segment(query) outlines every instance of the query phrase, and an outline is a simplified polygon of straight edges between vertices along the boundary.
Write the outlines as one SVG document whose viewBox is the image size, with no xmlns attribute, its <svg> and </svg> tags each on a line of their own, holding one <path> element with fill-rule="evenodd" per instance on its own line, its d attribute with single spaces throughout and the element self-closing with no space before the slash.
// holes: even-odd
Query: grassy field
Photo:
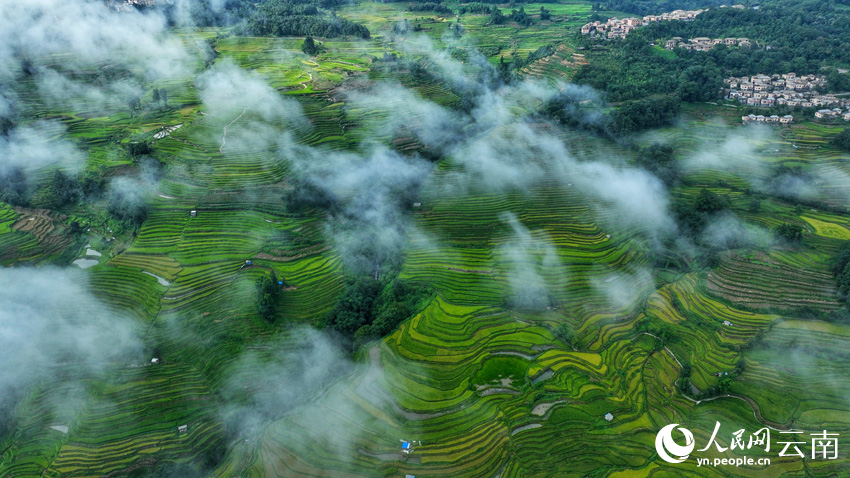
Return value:
<svg viewBox="0 0 850 478">
<path fill-rule="evenodd" d="M 85 270 L 90 289 L 117 314 L 131 315 L 148 347 L 162 362 L 117 365 L 102 377 L 76 376 L 72 366 L 62 370 L 60 383 L 40 384 L 20 401 L 15 435 L 0 439 L 0 477 L 42 476 L 53 477 L 136 476 L 165 463 L 199 462 L 224 447 L 213 476 L 362 477 L 431 476 L 435 477 L 844 476 L 849 462 L 844 453 L 836 461 L 779 458 L 774 452 L 746 455 L 773 459 L 770 467 L 699 468 L 693 460 L 675 466 L 660 460 L 653 447 L 657 430 L 675 422 L 693 431 L 698 444 L 706 443 L 717 420 L 723 424 L 723 445 L 736 429 L 782 428 L 849 433 L 846 373 L 848 326 L 821 320 L 840 307 L 829 266 L 842 242 L 850 238 L 850 216 L 836 209 L 846 206 L 848 156 L 827 144 L 838 128 L 806 122 L 756 135 L 738 127 L 740 111 L 714 105 L 686 105 L 679 125 L 646 133 L 637 142 L 669 141 L 680 159 L 699 165 L 700 153 L 735 140 L 750 156 L 728 168 L 689 168 L 670 196 L 690 200 L 704 187 L 730 198 L 731 209 L 746 226 L 764 231 L 786 222 L 804 227 L 802 246 L 769 242 L 723 251 L 715 266 L 684 271 L 659 265 L 649 240 L 560 178 L 550 177 L 521 192 L 477 190 L 444 193 L 459 165 L 448 158 L 436 165 L 419 194 L 404 241 L 400 278 L 431 291 L 429 302 L 382 340 L 368 343 L 351 368 L 311 391 L 308 401 L 281 404 L 281 411 L 242 436 L 227 428 L 241 417 L 228 405 L 251 394 L 249 377 L 258 364 L 303 352 L 293 329 L 322 322 L 346 286 L 342 252 L 328 236 L 330 217 L 321 210 L 287 211 L 281 199 L 291 187 L 291 164 L 267 143 L 237 142 L 251 132 L 251 114 L 211 115 L 195 87 L 195 74 L 161 81 L 170 93 L 167 108 L 143 97 L 143 110 L 131 115 L 124 104 L 45 105 L 35 84 L 26 80 L 15 86 L 27 116 L 53 118 L 67 128 L 67 137 L 87 152 L 85 170 L 111 177 L 134 166 L 123 145 L 142 135 L 170 131 L 153 143 L 153 156 L 164 164 L 164 175 L 149 199 L 149 213 L 136 234 L 125 231 L 97 205 L 50 208 L 47 199 L 35 197 L 32 209 L 0 204 L 0 261 L 5 265 L 67 264 L 86 256 L 98 263 Z M 286 127 L 297 143 L 335 151 L 356 151 L 366 139 L 416 151 L 421 144 L 386 134 L 389 110 L 366 111 L 341 99 L 336 87 L 389 77 L 371 59 L 397 50 L 392 26 L 406 18 L 441 48 L 456 40 L 460 48 L 480 48 L 492 63 L 556 44 L 556 54 L 528 65 L 521 73 L 532 79 L 567 80 L 584 60 L 573 47 L 578 28 L 591 14 L 590 2 L 526 4 L 526 12 L 551 9 L 554 21 L 491 27 L 483 14 L 448 18 L 405 10 L 405 4 L 367 2 L 344 8 L 339 14 L 370 27 L 372 41 L 322 40 L 324 51 L 312 58 L 300 53 L 301 38 L 238 37 L 218 30 L 179 33 L 187 44 L 216 38 L 217 64 L 231 63 L 255 73 L 283 97 L 298 101 L 310 127 Z M 509 253 L 513 238 L 508 213 L 557 259 L 537 269 L 550 306 L 533 310 L 511 306 L 512 273 L 538 264 L 541 257 L 519 258 Z M 816 196 L 825 207 L 803 207 L 756 191 L 778 165 L 799 166 L 825 180 Z M 573 131 L 561 139 L 577 159 L 603 153 L 632 163 L 634 150 Z M 270 271 L 287 280 L 271 325 L 255 309 L 255 280 Z M 401 73 L 396 80 L 435 104 L 458 108 L 460 100 L 447 84 L 417 84 Z M 744 370 L 723 395 L 700 401 L 692 397 L 713 387 L 743 363 Z M 54 402 L 81 393 L 80 405 L 67 416 L 52 416 Z M 679 390 L 683 362 L 690 365 L 690 390 Z M 444 37 L 455 20 L 465 27 L 461 40 Z M 401 453 L 400 439 L 417 441 L 412 454 Z M 630 300 L 615 300 L 609 290 L 619 284 Z M 698 456 L 738 458 L 742 454 L 731 450 Z M 752 195 L 762 197 L 759 212 L 747 208 Z M 565 324 L 575 333 L 568 342 L 558 329 Z M 658 338 L 657 330 L 668 330 L 672 338 Z M 49 427 L 68 426 L 67 434 Z"/>
</svg>

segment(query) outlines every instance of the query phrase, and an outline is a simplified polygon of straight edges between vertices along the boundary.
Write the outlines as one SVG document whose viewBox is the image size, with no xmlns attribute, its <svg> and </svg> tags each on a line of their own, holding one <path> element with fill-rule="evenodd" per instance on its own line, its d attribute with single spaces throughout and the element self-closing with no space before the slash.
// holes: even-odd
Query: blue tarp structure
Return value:
<svg viewBox="0 0 850 478">
<path fill-rule="evenodd" d="M 405 441 L 403 441 L 402 444 L 402 449 L 407 450 L 405 449 L 410 449 L 411 445 L 409 442 Z"/>
</svg>

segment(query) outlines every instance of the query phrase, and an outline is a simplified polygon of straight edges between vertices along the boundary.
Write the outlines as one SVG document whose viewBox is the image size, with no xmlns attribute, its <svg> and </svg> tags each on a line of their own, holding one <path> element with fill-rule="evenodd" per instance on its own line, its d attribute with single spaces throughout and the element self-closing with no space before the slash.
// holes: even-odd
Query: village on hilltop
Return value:
<svg viewBox="0 0 850 478">
<path fill-rule="evenodd" d="M 623 19 L 613 18 L 608 19 L 606 22 L 596 21 L 588 23 L 581 27 L 581 34 L 606 33 L 608 38 L 624 38 L 635 29 L 653 22 L 661 21 L 678 20 L 689 21 L 694 19 L 698 15 L 706 10 L 701 9 L 696 11 L 677 10 L 659 15 L 647 15 L 642 18 L 632 17 Z"/>
<path fill-rule="evenodd" d="M 709 9 L 700 9 L 698 10 L 675 10 L 671 12 L 657 15 L 648 15 L 641 18 L 636 17 L 632 17 L 621 19 L 615 18 L 611 18 L 604 22 L 596 21 L 585 24 L 581 28 L 581 35 L 600 34 L 607 34 L 607 38 L 624 38 L 636 28 L 647 25 L 654 22 L 678 20 L 683 21 L 692 21 L 700 14 Z M 730 8 L 744 9 L 744 5 L 735 5 Z M 728 8 L 725 4 L 719 8 Z"/>
</svg>

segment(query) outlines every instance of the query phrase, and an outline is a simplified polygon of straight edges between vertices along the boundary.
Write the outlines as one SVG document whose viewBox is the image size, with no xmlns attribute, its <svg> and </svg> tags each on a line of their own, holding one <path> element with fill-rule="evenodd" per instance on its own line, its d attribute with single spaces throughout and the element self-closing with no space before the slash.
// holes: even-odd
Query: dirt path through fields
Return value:
<svg viewBox="0 0 850 478">
<path fill-rule="evenodd" d="M 243 109 L 243 111 L 236 118 L 223 128 L 223 133 L 221 145 L 219 149 L 219 153 L 222 153 L 224 147 L 226 143 L 227 128 L 231 125 L 237 121 L 244 115 L 247 110 L 247 107 Z"/>
</svg>

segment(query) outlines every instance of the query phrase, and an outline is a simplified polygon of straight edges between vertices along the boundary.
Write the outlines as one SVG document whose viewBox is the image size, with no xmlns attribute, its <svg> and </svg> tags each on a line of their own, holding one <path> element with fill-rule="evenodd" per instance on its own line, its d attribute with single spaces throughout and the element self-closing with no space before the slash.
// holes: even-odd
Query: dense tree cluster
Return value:
<svg viewBox="0 0 850 478">
<path fill-rule="evenodd" d="M 533 23 L 532 19 L 525 11 L 523 6 L 520 6 L 519 10 L 512 9 L 511 13 L 508 17 L 509 20 L 517 23 L 524 26 L 529 26 Z"/>
<path fill-rule="evenodd" d="M 465 4 L 460 7 L 458 11 L 459 14 L 487 14 L 492 12 L 492 8 L 489 4 L 477 2 L 470 2 L 472 3 Z"/>
<path fill-rule="evenodd" d="M 659 323 L 646 318 L 644 318 L 637 322 L 635 327 L 637 331 L 649 334 L 653 336 L 658 340 L 655 345 L 656 351 L 670 344 L 678 342 L 680 338 L 674 331 L 670 325 L 666 323 Z"/>
<path fill-rule="evenodd" d="M 502 24 L 509 21 L 518 23 L 519 25 L 526 26 L 530 26 L 533 22 L 532 18 L 525 11 L 523 6 L 520 6 L 519 10 L 513 8 L 509 15 L 504 15 L 498 7 L 494 5 L 491 10 L 489 20 L 488 18 L 488 23 L 495 25 Z"/>
<path fill-rule="evenodd" d="M 282 285 L 278 283 L 280 282 L 274 271 L 271 271 L 270 274 L 264 274 L 256 280 L 255 285 L 257 293 L 257 298 L 256 305 L 258 313 L 269 322 L 273 322 L 275 317 L 275 307 Z"/>
<path fill-rule="evenodd" d="M 404 35 L 409 33 L 413 28 L 410 24 L 409 19 L 404 19 L 396 23 L 393 28 L 394 33 L 398 35 Z"/>
<path fill-rule="evenodd" d="M 345 36 L 352 36 L 362 38 L 370 38 L 370 32 L 366 27 L 333 14 L 326 14 L 319 8 L 329 8 L 340 4 L 335 0 L 268 0 L 258 6 L 256 10 L 247 17 L 238 32 L 251 35 L 266 36 L 312 36 L 330 38 Z"/>
<path fill-rule="evenodd" d="M 584 129 L 601 136 L 607 134 L 610 117 L 603 112 L 604 105 L 595 97 L 582 90 L 573 88 L 565 88 L 556 95 L 544 102 L 540 109 L 541 114 L 573 129 Z"/>
<path fill-rule="evenodd" d="M 345 291 L 326 321 L 327 325 L 346 336 L 352 337 L 359 328 L 370 324 L 374 319 L 375 304 L 382 289 L 382 284 L 378 281 L 368 277 L 363 277 L 350 280 L 346 287 Z"/>
<path fill-rule="evenodd" d="M 647 147 L 639 147 L 637 153 L 637 165 L 653 173 L 669 187 L 676 183 L 681 173 L 679 166 L 674 157 L 674 150 L 672 146 L 658 143 L 654 143 Z"/>
<path fill-rule="evenodd" d="M 164 104 L 164 106 L 168 106 L 168 94 L 166 88 L 154 88 L 152 91 L 152 97 L 153 101 L 159 104 Z"/>
<path fill-rule="evenodd" d="M 79 181 L 57 168 L 51 180 L 50 187 L 52 194 L 54 207 L 60 207 L 66 204 L 77 202 L 82 196 L 83 192 Z"/>
<path fill-rule="evenodd" d="M 803 229 L 800 225 L 789 224 L 783 223 L 776 227 L 775 231 L 778 236 L 782 238 L 786 241 L 793 244 L 798 244 L 802 242 L 802 235 Z"/>
<path fill-rule="evenodd" d="M 830 142 L 835 146 L 841 149 L 846 151 L 850 151 L 850 128 L 845 128 L 837 135 Z"/>
<path fill-rule="evenodd" d="M 649 38 L 668 38 L 679 36 L 685 38 L 702 37 L 745 37 L 771 47 L 750 52 L 746 63 L 740 65 L 743 71 L 767 73 L 793 71 L 800 73 L 816 72 L 822 65 L 822 61 L 850 63 L 850 11 L 838 2 L 828 2 L 817 0 L 777 0 L 763 5 L 758 9 L 713 9 L 703 13 L 690 22 L 656 22 L 642 29 Z"/>
<path fill-rule="evenodd" d="M 501 11 L 501 9 L 496 6 L 493 6 L 490 12 L 490 16 L 487 23 L 494 25 L 498 25 L 504 23 L 506 20 L 506 18 Z"/>
<path fill-rule="evenodd" d="M 427 293 L 424 289 L 406 283 L 398 279 L 387 281 L 379 281 L 367 276 L 361 276 L 349 280 L 344 293 L 326 320 L 325 325 L 347 337 L 353 339 L 356 346 L 374 338 L 378 338 L 388 334 L 402 322 L 411 316 Z"/>
<path fill-rule="evenodd" d="M 556 329 L 554 335 L 565 343 L 571 346 L 574 346 L 575 340 L 575 330 L 571 325 L 566 323 L 561 323 Z"/>
<path fill-rule="evenodd" d="M 30 198 L 29 183 L 22 167 L 10 166 L 0 170 L 0 201 L 9 203 L 15 205 L 28 205 Z"/>
<path fill-rule="evenodd" d="M 135 158 L 151 154 L 153 151 L 150 141 L 146 139 L 142 138 L 129 142 L 126 146 L 128 154 L 132 157 Z"/>
<path fill-rule="evenodd" d="M 711 8 L 730 3 L 725 0 L 600 0 L 592 5 L 592 11 L 600 11 L 604 10 L 624 12 L 630 13 L 641 16 L 652 14 L 658 14 L 664 12 L 668 12 L 679 9 L 688 10 L 693 10 L 705 8 Z"/>
<path fill-rule="evenodd" d="M 515 69 L 519 69 L 538 60 L 555 54 L 556 48 L 551 44 L 549 45 L 545 45 L 528 54 L 526 58 L 516 57 L 513 62 Z"/>
<path fill-rule="evenodd" d="M 134 229 L 140 227 L 147 217 L 148 207 L 146 202 L 137 190 L 114 188 L 109 191 L 107 198 L 107 212 L 120 222 L 125 226 Z"/>
<path fill-rule="evenodd" d="M 559 95 L 546 101 L 539 112 L 573 128 L 581 128 L 603 136 L 616 137 L 627 136 L 642 129 L 670 125 L 676 120 L 680 112 L 681 102 L 677 96 L 671 95 L 654 97 L 621 103 L 617 109 L 605 112 L 597 98 L 588 98 L 587 94 L 581 91 L 567 90 Z"/>
<path fill-rule="evenodd" d="M 453 15 L 454 13 L 451 9 L 439 3 L 429 2 L 425 2 L 423 3 L 412 3 L 408 6 L 407 11 L 414 12 L 431 12 L 438 13 L 446 15 Z"/>
<path fill-rule="evenodd" d="M 729 208 L 730 202 L 728 198 L 713 192 L 708 189 L 702 188 L 694 200 L 689 202 L 685 201 L 679 201 L 673 207 L 673 213 L 682 232 L 689 237 L 694 238 L 698 236 L 704 229 L 711 217 L 724 210 Z"/>
<path fill-rule="evenodd" d="M 7 437 L 17 428 L 17 422 L 15 414 L 15 409 L 20 399 L 22 394 L 18 387 L 6 387 L 4 390 L 4 400 L 0 401 L 0 437 Z"/>
<path fill-rule="evenodd" d="M 17 112 L 15 106 L 8 106 L 7 111 L 0 113 L 0 138 L 5 136 L 8 137 L 16 125 L 15 116 L 17 116 Z M 0 89 L 0 103 L 14 104 L 11 100 L 4 95 L 2 89 Z"/>
<path fill-rule="evenodd" d="M 316 43 L 312 36 L 307 36 L 301 46 L 302 52 L 310 56 L 314 56 L 320 51 L 319 47 Z"/>
<path fill-rule="evenodd" d="M 10 116 L 0 116 L 0 136 L 8 136 L 10 132 L 14 129 L 16 125 L 14 119 Z"/>
<path fill-rule="evenodd" d="M 606 93 L 609 101 L 621 101 L 640 98 L 653 94 L 667 94 L 674 91 L 683 101 L 705 101 L 717 99 L 722 87 L 723 71 L 713 63 L 699 56 L 703 52 L 687 52 L 691 55 L 679 54 L 672 58 L 656 54 L 649 45 L 649 39 L 638 30 L 618 44 L 612 44 L 611 51 L 599 52 L 592 51 L 587 54 L 590 62 L 578 71 L 575 78 L 576 83 L 586 84 Z"/>
<path fill-rule="evenodd" d="M 838 292 L 841 299 L 846 301 L 850 293 L 850 241 L 845 241 L 842 245 L 833 264 L 832 271 L 836 279 L 838 288 Z"/>
<path fill-rule="evenodd" d="M 308 35 L 327 38 L 334 38 L 344 36 L 352 36 L 366 39 L 370 38 L 370 32 L 366 27 L 337 16 L 322 17 L 317 15 L 294 15 L 266 16 L 258 15 L 248 20 L 245 27 L 245 33 L 260 36 L 301 36 Z"/>
<path fill-rule="evenodd" d="M 334 207 L 338 201 L 336 197 L 329 191 L 311 179 L 302 179 L 294 178 L 290 181 L 292 187 L 286 191 L 282 197 L 286 211 L 292 213 L 298 213 L 310 208 L 327 209 Z"/>
<path fill-rule="evenodd" d="M 242 0 L 198 0 L 189 3 L 188 12 L 194 23 L 200 26 L 224 26 L 237 25 L 234 33 L 261 36 L 312 36 L 330 38 L 346 36 L 369 38 L 371 32 L 365 27 L 327 12 L 331 8 L 347 3 L 345 0 L 266 0 L 262 1 Z M 182 13 L 172 2 L 163 2 L 162 8 L 172 24 L 176 23 Z"/>
<path fill-rule="evenodd" d="M 661 96 L 663 97 L 652 98 L 627 102 L 623 104 L 615 111 L 611 115 L 613 126 L 618 133 L 631 133 L 643 129 L 669 125 L 673 123 L 680 113 L 680 99 L 675 96 Z"/>
<path fill-rule="evenodd" d="M 254 11 L 256 2 L 251 0 L 195 0 L 187 3 L 173 2 L 157 2 L 158 6 L 172 25 L 177 24 L 181 20 L 181 16 L 188 13 L 193 23 L 200 26 L 226 26 L 231 25 L 248 16 Z M 181 8 L 186 6 L 188 10 Z"/>
</svg>

